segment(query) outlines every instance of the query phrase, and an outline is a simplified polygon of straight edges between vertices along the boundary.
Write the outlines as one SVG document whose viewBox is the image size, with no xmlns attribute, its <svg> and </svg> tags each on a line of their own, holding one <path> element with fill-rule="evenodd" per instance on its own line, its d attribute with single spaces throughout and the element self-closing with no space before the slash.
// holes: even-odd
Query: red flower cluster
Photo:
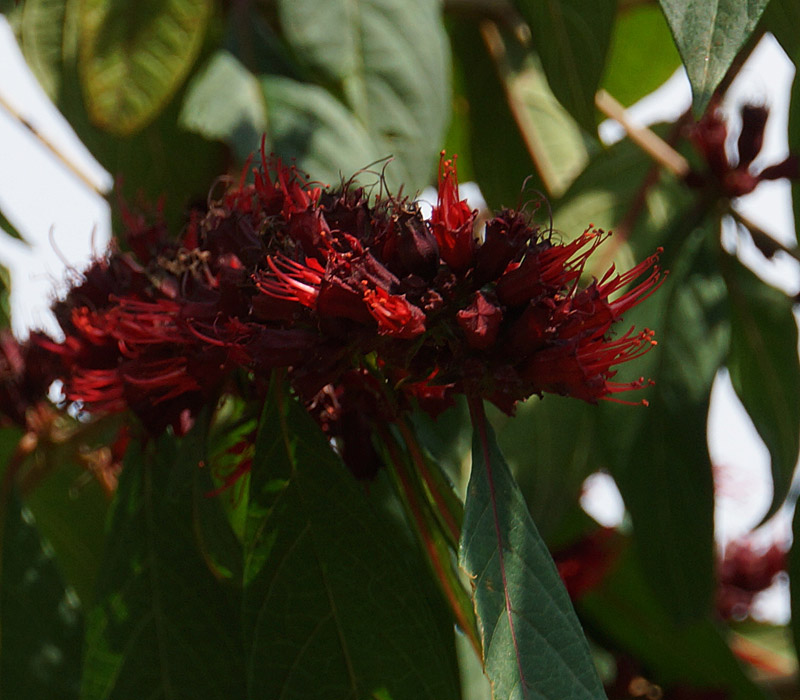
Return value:
<svg viewBox="0 0 800 700">
<path fill-rule="evenodd" d="M 748 616 L 754 599 L 758 593 L 770 587 L 776 576 L 786 570 L 786 548 L 775 543 L 766 548 L 759 549 L 747 540 L 738 540 L 727 545 L 723 557 L 718 565 L 718 583 L 716 599 L 717 610 L 722 618 L 741 620 Z"/>
<path fill-rule="evenodd" d="M 93 265 L 54 310 L 66 338 L 59 343 L 37 334 L 20 352 L 47 355 L 48 379 L 61 378 L 67 398 L 90 412 L 132 410 L 153 433 L 170 426 L 185 433 L 198 409 L 226 390 L 261 394 L 273 368 L 286 368 L 293 386 L 323 425 L 333 432 L 360 429 L 376 416 L 415 400 L 433 409 L 457 392 L 483 396 L 507 411 L 529 395 L 552 391 L 593 402 L 642 386 L 643 381 L 614 383 L 615 366 L 647 352 L 653 342 L 650 331 L 628 332 L 612 340 L 613 324 L 659 285 L 657 253 L 623 275 L 612 270 L 582 288 L 579 283 L 589 256 L 608 235 L 591 229 L 566 244 L 535 226 L 524 212 L 505 210 L 487 223 L 482 241 L 475 237 L 475 213 L 459 198 L 454 161 L 441 160 L 438 201 L 428 221 L 409 199 L 371 197 L 359 186 L 327 190 L 305 180 L 295 169 L 263 157 L 250 185 L 243 178 L 192 220 L 179 241 L 170 240 L 163 224 L 148 225 L 128 214 L 128 252 L 113 251 Z M 231 387 L 235 369 L 243 369 L 248 380 Z"/>
</svg>

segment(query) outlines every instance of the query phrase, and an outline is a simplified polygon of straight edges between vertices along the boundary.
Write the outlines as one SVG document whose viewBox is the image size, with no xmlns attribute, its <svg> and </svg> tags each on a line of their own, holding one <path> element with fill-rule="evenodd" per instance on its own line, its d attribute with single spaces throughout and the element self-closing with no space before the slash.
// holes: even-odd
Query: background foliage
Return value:
<svg viewBox="0 0 800 700">
<path fill-rule="evenodd" d="M 800 369 L 793 299 L 761 281 L 720 244 L 721 222 L 736 215 L 734 197 L 690 143 L 688 126 L 719 100 L 760 36 L 771 31 L 796 65 L 800 65 L 796 2 L 533 0 L 274 0 L 268 3 L 209 0 L 3 0 L 0 5 L 36 78 L 129 201 L 163 199 L 167 219 L 178 228 L 222 173 L 236 173 L 260 143 L 326 184 L 360 171 L 368 183 L 383 171 L 390 190 L 414 193 L 434 182 L 440 149 L 458 153 L 461 179 L 476 181 L 491 207 L 517 206 L 538 190 L 549 199 L 554 227 L 570 238 L 590 223 L 618 232 L 610 244 L 617 261 L 643 258 L 661 245 L 670 275 L 660 291 L 624 320 L 657 329 L 660 346 L 632 370 L 654 379 L 647 410 L 612 404 L 593 406 L 554 397 L 529 401 L 513 419 L 490 414 L 495 429 L 484 427 L 511 497 L 501 518 L 520 539 L 503 543 L 517 577 L 508 585 L 518 603 L 526 640 L 575 626 L 574 636 L 539 647 L 532 641 L 519 664 L 507 664 L 508 637 L 486 626 L 495 615 L 491 542 L 462 544 L 460 562 L 475 579 L 484 648 L 496 632 L 499 646 L 485 659 L 495 698 L 521 697 L 519 673 L 535 679 L 536 697 L 602 697 L 590 653 L 611 698 L 658 697 L 733 698 L 798 697 L 785 673 L 740 652 L 743 637 L 773 660 L 790 649 L 765 640 L 765 628 L 723 620 L 718 611 L 719 570 L 714 543 L 713 482 L 705 429 L 712 381 L 724 367 L 771 456 L 775 511 L 794 499 L 790 486 L 800 444 Z M 170 435 L 145 449 L 131 449 L 114 498 L 86 475 L 86 449 L 106 444 L 112 425 L 50 425 L 23 451 L 17 428 L 0 428 L 0 463 L 4 465 L 0 615 L 0 686 L 4 697 L 29 698 L 484 698 L 490 691 L 461 632 L 454 634 L 451 618 L 385 474 L 366 490 L 354 482 L 306 415 L 289 397 L 272 396 L 258 421 L 230 405 L 179 441 Z M 598 139 L 598 90 L 629 106 L 661 84 L 682 62 L 693 87 L 693 113 L 658 131 L 689 163 L 678 171 L 629 138 L 607 148 Z M 543 543 L 557 554 L 597 535 L 598 527 L 578 506 L 583 479 L 602 469 L 615 477 L 629 518 L 608 545 L 614 556 L 582 561 L 586 572 L 605 573 L 573 599 L 590 646 L 572 644 L 581 635 Z M 428 455 L 462 488 L 469 470 L 469 420 L 463 405 L 434 421 L 418 415 L 414 426 Z M 211 498 L 215 472 L 193 466 L 221 464 L 237 436 L 258 429 L 255 460 L 269 463 L 269 478 Z M 478 528 L 489 487 L 473 481 L 464 532 Z M 800 153 L 800 81 L 794 80 L 789 145 Z M 770 256 L 779 246 L 739 216 L 739 230 Z M 6 280 L 0 279 L 0 322 L 7 327 Z M 546 590 L 553 590 L 554 608 L 538 608 Z M 795 551 L 789 555 L 789 576 L 800 564 Z"/>
</svg>

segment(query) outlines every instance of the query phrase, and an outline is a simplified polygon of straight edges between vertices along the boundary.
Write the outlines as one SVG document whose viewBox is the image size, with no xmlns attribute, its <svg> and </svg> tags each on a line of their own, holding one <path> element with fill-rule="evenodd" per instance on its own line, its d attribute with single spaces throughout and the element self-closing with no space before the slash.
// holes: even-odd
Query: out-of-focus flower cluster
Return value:
<svg viewBox="0 0 800 700">
<path fill-rule="evenodd" d="M 691 139 L 705 161 L 707 168 L 706 173 L 692 172 L 686 180 L 696 188 L 711 184 L 724 196 L 732 198 L 750 194 L 761 181 L 785 178 L 796 179 L 800 174 L 797 156 L 791 155 L 779 163 L 759 168 L 755 162 L 762 150 L 765 127 L 770 113 L 766 106 L 745 104 L 741 109 L 741 129 L 735 147 L 731 153 L 727 149 L 729 130 L 725 118 L 716 106 L 712 105 L 691 131 Z"/>
<path fill-rule="evenodd" d="M 284 367 L 294 389 L 332 437 L 359 436 L 349 444 L 356 452 L 373 420 L 391 420 L 395 412 L 415 403 L 437 412 L 457 393 L 477 394 L 510 413 L 518 400 L 549 391 L 593 402 L 642 386 L 645 380 L 615 383 L 616 365 L 642 355 L 653 345 L 652 332 L 630 330 L 614 339 L 612 329 L 623 314 L 657 288 L 660 278 L 656 254 L 622 275 L 611 270 L 584 286 L 579 283 L 589 257 L 608 235 L 591 229 L 566 243 L 534 224 L 526 211 L 504 210 L 488 221 L 480 238 L 475 235 L 476 214 L 459 198 L 454 161 L 441 160 L 438 199 L 428 220 L 410 199 L 371 195 L 348 182 L 333 191 L 308 181 L 293 168 L 262 155 L 261 166 L 209 202 L 207 212 L 194 216 L 178 241 L 169 236 L 165 225 L 126 213 L 128 253 L 113 250 L 93 264 L 54 309 L 65 338 L 59 342 L 36 333 L 22 346 L 5 336 L 0 357 L 0 406 L 7 417 L 21 423 L 28 408 L 42 398 L 52 380 L 61 379 L 66 398 L 89 413 L 131 411 L 155 434 L 170 426 L 179 434 L 186 433 L 199 409 L 228 391 L 261 396 L 273 370 Z M 345 454 L 350 465 L 370 463 L 369 455 Z"/>
<path fill-rule="evenodd" d="M 761 592 L 770 587 L 777 576 L 786 570 L 786 559 L 787 547 L 774 542 L 767 547 L 759 548 L 745 538 L 730 543 L 725 547 L 724 555 L 718 563 L 718 582 L 716 598 L 717 611 L 722 618 L 741 620 L 749 615 L 755 598 Z"/>
</svg>

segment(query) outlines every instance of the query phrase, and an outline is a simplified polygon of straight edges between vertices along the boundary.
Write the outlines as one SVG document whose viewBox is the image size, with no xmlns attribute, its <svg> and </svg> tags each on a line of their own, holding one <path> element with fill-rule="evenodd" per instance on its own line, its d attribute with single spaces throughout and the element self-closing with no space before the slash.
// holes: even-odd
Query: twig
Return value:
<svg viewBox="0 0 800 700">
<path fill-rule="evenodd" d="M 598 109 L 606 116 L 616 121 L 622 126 L 629 138 L 650 156 L 654 160 L 677 177 L 683 179 L 688 175 L 690 168 L 688 161 L 679 153 L 650 129 L 633 124 L 628 118 L 624 107 L 606 91 L 601 89 L 595 94 L 595 103 Z"/>
<path fill-rule="evenodd" d="M 790 256 L 800 262 L 800 251 L 796 248 L 789 248 L 778 241 L 771 236 L 751 220 L 730 206 L 728 212 L 736 222 L 742 226 L 749 232 L 754 243 L 759 250 L 766 258 L 771 259 L 777 252 L 782 252 Z"/>
<path fill-rule="evenodd" d="M 102 197 L 105 197 L 105 192 L 100 188 L 80 169 L 49 139 L 44 135 L 23 116 L 0 94 L 0 106 L 15 120 L 26 129 L 71 172 L 93 191 Z"/>
</svg>

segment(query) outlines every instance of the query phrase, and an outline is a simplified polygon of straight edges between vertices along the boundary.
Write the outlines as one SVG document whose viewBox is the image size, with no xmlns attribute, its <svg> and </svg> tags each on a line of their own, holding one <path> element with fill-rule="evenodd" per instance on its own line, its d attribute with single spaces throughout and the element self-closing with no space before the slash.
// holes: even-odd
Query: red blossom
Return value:
<svg viewBox="0 0 800 700">
<path fill-rule="evenodd" d="M 474 224 L 474 213 L 465 201 L 459 199 L 458 183 L 454 158 L 447 161 L 442 152 L 439 170 L 439 185 L 437 205 L 433 207 L 431 215 L 432 230 L 437 242 L 441 259 L 456 272 L 463 272 L 472 262 L 476 246 L 473 228 Z"/>
<path fill-rule="evenodd" d="M 1 387 L 18 414 L 55 378 L 62 379 L 66 396 L 90 413 L 130 410 L 155 434 L 169 426 L 180 434 L 189 428 L 196 412 L 227 390 L 260 401 L 272 370 L 283 367 L 294 389 L 331 434 L 347 443 L 350 464 L 357 459 L 356 434 L 362 441 L 380 412 L 388 421 L 413 403 L 435 413 L 457 393 L 477 394 L 511 413 L 516 402 L 536 393 L 559 393 L 594 402 L 645 386 L 645 380 L 615 381 L 618 366 L 646 352 L 654 344 L 651 331 L 631 331 L 614 340 L 613 333 L 623 314 L 654 292 L 662 278 L 655 254 L 621 275 L 612 268 L 598 280 L 581 285 L 590 256 L 610 234 L 590 229 L 566 243 L 532 223 L 530 213 L 505 210 L 490 220 L 482 243 L 474 236 L 474 212 L 459 198 L 455 160 L 441 159 L 438 200 L 428 221 L 406 198 L 368 197 L 360 187 L 323 191 L 292 168 L 263 156 L 250 184 L 244 176 L 210 202 L 206 214 L 195 213 L 181 240 L 169 241 L 162 228 L 129 218 L 134 253 L 113 251 L 93 264 L 55 309 L 65 337 L 60 343 L 39 334 L 17 348 L 9 344 Z M 32 352 L 47 369 L 39 380 L 26 358 Z"/>
</svg>

